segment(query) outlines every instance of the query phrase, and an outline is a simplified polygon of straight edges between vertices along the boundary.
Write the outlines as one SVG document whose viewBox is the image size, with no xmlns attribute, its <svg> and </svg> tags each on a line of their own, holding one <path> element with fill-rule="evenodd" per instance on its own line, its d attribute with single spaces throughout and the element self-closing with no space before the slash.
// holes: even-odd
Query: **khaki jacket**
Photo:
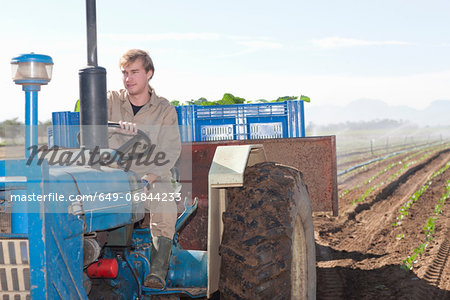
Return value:
<svg viewBox="0 0 450 300">
<path fill-rule="evenodd" d="M 146 133 L 150 138 L 152 143 L 155 147 L 151 156 L 147 156 L 144 160 L 144 164 L 137 165 L 134 160 L 129 168 L 140 176 L 150 173 L 163 177 L 169 176 L 170 170 L 175 164 L 181 152 L 181 143 L 176 110 L 167 99 L 158 96 L 150 86 L 151 94 L 151 100 L 141 108 L 135 116 L 126 90 L 114 91 L 107 92 L 108 116 L 108 120 L 112 122 L 124 121 L 136 123 L 138 128 Z M 118 133 L 109 133 L 109 145 L 113 150 L 118 148 L 131 138 L 131 136 Z M 142 152 L 143 147 L 139 146 L 136 152 Z M 161 165 L 158 166 L 151 161 L 156 161 Z M 157 154 L 159 159 L 154 159 Z"/>
</svg>

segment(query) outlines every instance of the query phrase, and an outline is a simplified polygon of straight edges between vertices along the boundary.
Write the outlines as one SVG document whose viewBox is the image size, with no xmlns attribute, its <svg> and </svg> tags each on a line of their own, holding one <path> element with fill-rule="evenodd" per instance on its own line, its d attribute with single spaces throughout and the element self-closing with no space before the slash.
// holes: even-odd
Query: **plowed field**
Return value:
<svg viewBox="0 0 450 300">
<path fill-rule="evenodd" d="M 450 217 L 450 198 L 441 207 L 441 211 L 436 213 L 436 206 L 448 189 L 450 177 L 450 168 L 444 169 L 450 161 L 450 147 L 446 144 L 407 152 L 370 165 L 339 177 L 339 216 L 335 217 L 327 213 L 314 213 L 314 221 L 317 250 L 317 299 L 450 299 L 450 263 L 448 258 L 450 249 L 449 223 Z M 399 211 L 411 198 L 410 197 L 424 185 L 428 186 L 407 209 L 403 217 Z M 427 236 L 424 229 L 430 218 L 434 218 L 434 233 Z M 422 251 L 401 268 L 407 258 L 419 251 L 422 244 Z"/>
</svg>

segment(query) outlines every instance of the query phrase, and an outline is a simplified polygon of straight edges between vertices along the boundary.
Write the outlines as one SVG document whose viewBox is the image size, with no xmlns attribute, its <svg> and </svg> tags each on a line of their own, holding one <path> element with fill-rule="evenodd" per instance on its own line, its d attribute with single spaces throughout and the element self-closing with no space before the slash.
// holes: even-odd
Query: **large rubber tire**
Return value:
<svg viewBox="0 0 450 300">
<path fill-rule="evenodd" d="M 227 210 L 223 213 L 224 231 L 220 248 L 221 260 L 221 270 L 219 287 L 221 299 L 315 299 L 316 295 L 315 244 L 311 210 L 308 193 L 301 173 L 293 168 L 265 162 L 246 169 L 244 177 L 244 187 L 227 189 Z"/>
</svg>

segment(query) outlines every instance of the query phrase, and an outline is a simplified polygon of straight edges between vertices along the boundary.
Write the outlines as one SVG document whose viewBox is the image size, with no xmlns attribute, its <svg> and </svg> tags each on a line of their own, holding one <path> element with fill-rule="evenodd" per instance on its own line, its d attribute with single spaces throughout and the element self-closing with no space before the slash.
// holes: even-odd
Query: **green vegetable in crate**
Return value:
<svg viewBox="0 0 450 300">
<path fill-rule="evenodd" d="M 253 101 L 248 101 L 244 98 L 238 97 L 230 93 L 225 93 L 221 100 L 213 101 L 208 101 L 206 98 L 202 97 L 197 100 L 193 100 L 187 101 L 186 105 L 197 105 L 201 106 L 220 105 L 229 105 L 249 103 L 263 103 L 282 102 L 292 100 L 296 100 L 300 97 L 296 96 L 285 96 L 279 97 L 275 100 L 260 99 Z M 306 102 L 310 102 L 310 98 L 301 94 L 300 99 Z M 175 106 L 182 105 L 179 101 L 175 100 L 170 103 Z"/>
<path fill-rule="evenodd" d="M 302 100 L 306 102 L 310 102 L 310 98 L 307 96 L 301 95 L 300 98 L 300 100 Z"/>
<path fill-rule="evenodd" d="M 79 98 L 76 102 L 74 109 L 74 112 L 80 112 L 80 102 Z"/>
<path fill-rule="evenodd" d="M 217 101 L 217 104 L 220 105 L 228 105 L 237 104 L 241 104 L 245 102 L 245 99 L 243 98 L 233 96 L 231 93 L 225 93 L 222 99 L 222 100 Z"/>
<path fill-rule="evenodd" d="M 280 97 L 275 100 L 269 102 L 282 102 L 290 100 L 296 100 L 299 98 L 296 96 L 282 96 L 284 97 Z"/>
</svg>

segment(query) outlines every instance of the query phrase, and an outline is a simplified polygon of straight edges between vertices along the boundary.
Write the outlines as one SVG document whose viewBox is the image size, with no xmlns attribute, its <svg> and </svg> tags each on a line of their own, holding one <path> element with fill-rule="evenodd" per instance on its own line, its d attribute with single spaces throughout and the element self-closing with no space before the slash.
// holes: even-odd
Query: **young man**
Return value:
<svg viewBox="0 0 450 300">
<path fill-rule="evenodd" d="M 147 147 L 154 147 L 153 154 L 159 153 L 158 160 L 151 158 L 141 163 L 133 162 L 130 168 L 154 187 L 146 192 L 151 196 L 146 199 L 146 206 L 150 213 L 150 225 L 153 241 L 151 256 L 150 274 L 145 278 L 144 285 L 151 288 L 162 289 L 165 285 L 165 279 L 168 269 L 170 254 L 177 216 L 177 207 L 174 201 L 162 201 L 165 196 L 169 199 L 168 194 L 174 192 L 171 183 L 170 170 L 176 162 L 181 152 L 181 145 L 176 110 L 165 98 L 158 96 L 148 83 L 155 73 L 153 63 L 147 51 L 133 49 L 126 52 L 120 59 L 120 66 L 123 76 L 124 89 L 119 91 L 110 91 L 107 96 L 108 106 L 108 120 L 114 122 L 120 122 L 125 132 L 115 132 L 110 134 L 109 143 L 110 147 L 114 149 L 125 143 L 138 128 L 145 132 L 150 137 L 152 144 Z"/>
</svg>

